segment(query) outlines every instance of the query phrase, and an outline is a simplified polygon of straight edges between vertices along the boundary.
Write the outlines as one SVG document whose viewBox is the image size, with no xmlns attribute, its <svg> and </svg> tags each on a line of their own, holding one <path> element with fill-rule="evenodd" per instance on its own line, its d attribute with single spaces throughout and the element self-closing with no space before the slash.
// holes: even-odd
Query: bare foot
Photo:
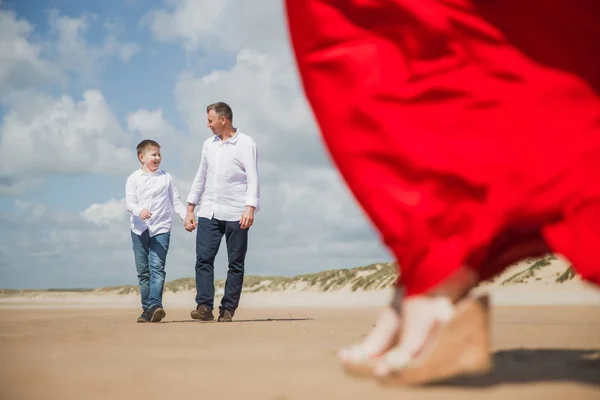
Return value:
<svg viewBox="0 0 600 400">
<path fill-rule="evenodd" d="M 380 315 L 373 329 L 363 341 L 342 349 L 338 353 L 338 357 L 343 361 L 357 361 L 374 358 L 383 354 L 395 345 L 400 331 L 400 317 L 392 307 L 388 306 L 384 310 Z"/>
<path fill-rule="evenodd" d="M 374 327 L 364 340 L 338 351 L 337 355 L 347 372 L 356 376 L 372 376 L 374 364 L 375 360 L 384 354 L 396 345 L 401 331 L 401 320 L 399 310 L 394 304 L 401 304 L 402 288 L 397 288 L 394 294 L 394 299 L 391 306 L 386 307 L 380 315 Z"/>
<path fill-rule="evenodd" d="M 416 296 L 412 296 L 402 299 L 400 303 L 396 302 L 392 304 L 402 316 L 403 322 L 402 331 L 399 337 L 397 345 L 378 360 L 377 365 L 373 368 L 374 376 L 384 377 L 402 370 L 415 362 L 431 343 L 442 328 L 448 325 L 453 319 L 456 313 L 455 304 L 461 303 L 479 280 L 477 272 L 467 266 L 463 266 L 456 271 L 428 293 Z"/>
<path fill-rule="evenodd" d="M 490 354 L 488 326 L 489 322 L 489 306 L 487 296 L 476 298 L 466 298 L 453 305 L 449 298 L 417 296 L 405 299 L 402 306 L 403 320 L 402 336 L 398 345 L 379 358 L 373 370 L 374 375 L 383 383 L 402 384 L 421 384 L 445 379 L 459 375 L 483 374 L 489 372 L 492 366 Z"/>
<path fill-rule="evenodd" d="M 415 362 L 435 340 L 436 336 L 454 321 L 456 312 L 454 304 L 459 303 L 472 304 L 466 300 L 462 300 L 479 279 L 472 269 L 464 267 L 456 272 L 428 294 L 403 298 L 403 289 L 397 288 L 390 306 L 386 308 L 380 316 L 375 327 L 363 341 L 338 352 L 338 356 L 347 373 L 356 376 L 383 378 L 409 367 L 415 367 Z M 466 321 L 465 328 L 469 329 L 474 327 L 476 336 L 487 338 L 487 327 L 485 323 L 477 325 L 471 322 L 481 320 L 480 316 L 487 313 L 487 302 L 485 312 L 473 313 L 459 316 Z M 474 349 L 475 353 L 482 356 L 477 359 L 487 366 L 486 358 L 488 349 L 478 341 Z M 468 368 L 479 369 L 478 365 L 471 363 Z M 452 343 L 454 333 L 449 334 Z M 459 330 L 459 336 L 465 333 Z M 478 332 L 484 336 L 477 336 Z M 463 342 L 458 343 L 461 347 Z"/>
<path fill-rule="evenodd" d="M 375 375 L 380 376 L 388 375 L 392 371 L 401 369 L 407 366 L 418 354 L 436 327 L 440 324 L 445 324 L 452 319 L 454 312 L 454 307 L 452 303 L 448 298 L 441 297 L 414 296 L 403 300 L 401 307 L 401 312 L 404 322 L 402 329 L 401 338 L 399 336 L 398 345 L 391 349 L 382 357 L 378 361 L 374 371 Z"/>
</svg>

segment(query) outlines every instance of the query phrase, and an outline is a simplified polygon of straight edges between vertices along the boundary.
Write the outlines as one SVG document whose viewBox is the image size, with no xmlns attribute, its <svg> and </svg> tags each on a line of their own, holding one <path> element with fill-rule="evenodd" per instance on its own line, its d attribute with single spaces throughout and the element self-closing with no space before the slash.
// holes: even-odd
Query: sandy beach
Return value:
<svg viewBox="0 0 600 400">
<path fill-rule="evenodd" d="M 0 350 L 3 356 L 0 368 L 0 399 L 130 399 L 200 398 L 289 400 L 294 399 L 399 399 L 409 395 L 411 399 L 564 399 L 569 397 L 580 400 L 600 398 L 600 308 L 591 306 L 497 307 L 493 314 L 495 372 L 485 377 L 459 380 L 425 388 L 382 388 L 373 382 L 353 379 L 344 375 L 335 360 L 334 353 L 339 346 L 360 338 L 372 325 L 379 308 L 317 308 L 311 307 L 275 308 L 249 307 L 240 309 L 234 323 L 199 322 L 190 320 L 188 308 L 170 308 L 164 322 L 157 324 L 136 324 L 137 310 L 129 307 L 54 308 L 16 307 L 0 308 Z"/>
<path fill-rule="evenodd" d="M 496 370 L 486 377 L 458 379 L 433 386 L 416 388 L 382 388 L 373 381 L 355 379 L 344 375 L 334 356 L 340 347 L 358 340 L 370 330 L 382 306 L 389 302 L 393 289 L 352 290 L 350 285 L 370 274 L 377 274 L 378 268 L 360 272 L 336 290 L 324 290 L 337 275 L 324 272 L 322 284 L 311 286 L 301 279 L 292 280 L 287 286 L 274 290 L 245 291 L 233 323 L 202 322 L 191 320 L 189 313 L 194 304 L 194 290 L 166 291 L 163 300 L 167 313 L 165 320 L 157 324 L 136 324 L 140 309 L 139 294 L 100 289 L 83 292 L 53 291 L 29 291 L 5 293 L 0 298 L 0 399 L 78 399 L 195 399 L 199 398 L 292 400 L 303 399 L 421 399 L 600 399 L 600 292 L 577 277 L 558 283 L 568 265 L 558 259 L 543 265 L 524 262 L 509 269 L 493 282 L 488 282 L 474 291 L 491 293 L 494 361 Z"/>
</svg>

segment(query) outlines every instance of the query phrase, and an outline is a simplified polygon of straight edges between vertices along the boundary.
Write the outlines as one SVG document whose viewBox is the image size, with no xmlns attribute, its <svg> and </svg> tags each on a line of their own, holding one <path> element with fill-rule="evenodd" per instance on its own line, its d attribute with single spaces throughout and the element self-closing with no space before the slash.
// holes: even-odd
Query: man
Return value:
<svg viewBox="0 0 600 400">
<path fill-rule="evenodd" d="M 200 164 L 187 200 L 188 206 L 185 222 L 185 230 L 192 231 L 197 228 L 196 247 L 196 309 L 191 312 L 191 318 L 206 321 L 213 320 L 214 284 L 214 263 L 223 235 L 225 235 L 229 264 L 224 296 L 221 301 L 218 322 L 231 322 L 239 303 L 243 284 L 249 229 L 254 223 L 254 214 L 258 211 L 259 193 L 257 150 L 255 142 L 247 135 L 233 127 L 233 111 L 227 103 L 219 102 L 207 106 L 207 127 L 211 129 L 214 136 L 206 140 L 203 145 Z M 194 215 L 196 204 L 200 204 L 196 221 Z"/>
</svg>

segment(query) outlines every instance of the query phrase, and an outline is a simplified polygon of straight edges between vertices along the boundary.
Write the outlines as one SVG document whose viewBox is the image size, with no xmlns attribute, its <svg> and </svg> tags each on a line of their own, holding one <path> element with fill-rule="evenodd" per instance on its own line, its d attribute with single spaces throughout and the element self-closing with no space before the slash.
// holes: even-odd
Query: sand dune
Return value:
<svg viewBox="0 0 600 400">
<path fill-rule="evenodd" d="M 372 266 L 333 271 L 288 278 L 278 277 L 252 277 L 247 280 L 241 302 L 242 307 L 336 307 L 381 306 L 387 304 L 391 295 L 391 287 L 395 278 L 393 265 L 383 263 Z M 491 293 L 492 303 L 498 305 L 600 305 L 600 292 L 574 274 L 562 279 L 570 264 L 560 257 L 548 256 L 543 258 L 523 261 L 509 268 L 492 282 L 485 282 L 475 291 Z M 74 292 L 66 291 L 36 291 L 6 292 L 0 295 L 0 307 L 24 307 L 28 306 L 47 307 L 139 307 L 139 296 L 134 285 Z M 164 304 L 168 307 L 193 307 L 195 294 L 193 279 L 176 280 L 176 284 L 166 285 Z M 217 298 L 223 294 L 222 284 L 217 284 Z"/>
</svg>

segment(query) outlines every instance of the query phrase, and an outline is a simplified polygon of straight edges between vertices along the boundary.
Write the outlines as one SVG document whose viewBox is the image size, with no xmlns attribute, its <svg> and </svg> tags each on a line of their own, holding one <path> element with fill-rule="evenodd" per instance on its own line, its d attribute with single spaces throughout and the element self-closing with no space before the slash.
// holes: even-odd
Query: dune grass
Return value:
<svg viewBox="0 0 600 400">
<path fill-rule="evenodd" d="M 575 277 L 575 272 L 571 265 L 556 279 L 557 284 L 558 283 L 562 283 L 572 279 Z"/>
<path fill-rule="evenodd" d="M 244 278 L 243 291 L 247 293 L 260 292 L 273 292 L 293 289 L 325 292 L 338 290 L 344 288 L 354 291 L 386 289 L 392 287 L 398 276 L 396 263 L 389 262 L 374 264 L 347 269 L 338 269 L 326 270 L 318 273 L 304 274 L 291 277 L 279 276 L 265 276 L 249 275 Z M 83 288 L 67 289 L 56 288 L 45 290 L 38 290 L 0 289 L 0 297 L 6 297 L 24 294 L 34 295 L 45 292 L 112 293 L 120 295 L 139 294 L 139 285 L 121 285 L 96 289 Z M 539 258 L 534 258 L 523 260 L 532 265 L 504 280 L 499 284 L 504 285 L 523 283 L 530 279 L 536 279 L 536 273 L 550 264 L 556 257 L 552 254 Z M 182 292 L 195 290 L 195 277 L 186 277 L 165 282 L 165 292 Z M 557 275 L 556 282 L 562 283 L 575 277 L 575 271 L 570 267 L 561 274 Z M 219 290 L 225 287 L 225 279 L 215 280 L 215 289 Z M 486 284 L 492 282 L 498 278 L 486 282 Z"/>
<path fill-rule="evenodd" d="M 551 264 L 551 261 L 555 260 L 557 256 L 550 254 L 540 258 L 534 258 L 526 259 L 525 261 L 533 264 L 524 270 L 517 273 L 502 281 L 501 285 L 507 285 L 514 284 L 525 283 L 528 279 L 535 278 L 536 272 L 547 266 Z"/>
</svg>

